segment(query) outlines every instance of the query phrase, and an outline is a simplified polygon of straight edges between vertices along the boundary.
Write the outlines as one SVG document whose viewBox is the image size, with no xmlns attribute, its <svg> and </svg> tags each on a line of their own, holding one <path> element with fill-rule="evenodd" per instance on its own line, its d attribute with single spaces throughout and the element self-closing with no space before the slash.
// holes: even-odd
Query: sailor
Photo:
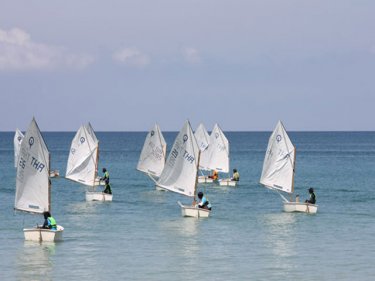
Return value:
<svg viewBox="0 0 375 281">
<path fill-rule="evenodd" d="M 108 194 L 112 194 L 112 193 L 109 181 L 109 173 L 106 168 L 103 168 L 102 171 L 104 174 L 102 178 L 100 178 L 100 180 L 105 182 L 105 188 L 103 192 Z"/>
<path fill-rule="evenodd" d="M 213 174 L 208 176 L 208 177 L 214 180 L 217 180 L 218 178 L 218 174 L 217 170 L 213 170 L 212 173 Z"/>
<path fill-rule="evenodd" d="M 239 181 L 240 177 L 239 172 L 238 173 L 237 169 L 233 169 L 233 174 L 231 180 L 235 181 Z"/>
<path fill-rule="evenodd" d="M 198 192 L 198 197 L 199 201 L 198 204 L 198 208 L 206 209 L 211 210 L 211 205 L 204 195 L 203 196 L 203 192 Z"/>
<path fill-rule="evenodd" d="M 308 190 L 310 195 L 310 198 L 307 200 L 305 200 L 305 203 L 316 204 L 316 197 L 314 191 L 314 190 L 311 186 Z"/>
<path fill-rule="evenodd" d="M 44 223 L 42 227 L 42 228 L 54 230 L 57 230 L 57 226 L 56 221 L 51 215 L 49 211 L 48 213 L 47 211 L 43 213 L 44 217 Z"/>
</svg>

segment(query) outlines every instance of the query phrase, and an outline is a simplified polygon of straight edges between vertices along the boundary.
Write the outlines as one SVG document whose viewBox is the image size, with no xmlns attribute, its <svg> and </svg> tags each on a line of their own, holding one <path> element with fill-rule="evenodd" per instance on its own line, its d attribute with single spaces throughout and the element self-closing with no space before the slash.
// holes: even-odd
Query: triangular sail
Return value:
<svg viewBox="0 0 375 281">
<path fill-rule="evenodd" d="M 188 196 L 195 197 L 195 190 L 197 175 L 199 151 L 199 148 L 189 122 L 187 121 L 177 136 L 167 159 L 165 166 L 159 179 L 157 185 L 168 190 Z"/>
<path fill-rule="evenodd" d="M 16 188 L 15 205 L 15 209 L 33 213 L 42 213 L 45 211 L 50 211 L 50 203 L 49 166 L 49 151 L 44 141 L 38 126 L 34 118 L 33 118 L 22 142 L 19 157 L 19 164 L 17 168 Z"/>
<path fill-rule="evenodd" d="M 98 149 L 99 144 L 94 132 L 90 124 L 80 127 L 72 141 L 67 165 L 66 174 L 66 178 L 70 179 L 77 182 L 90 186 L 94 186 L 97 173 Z"/>
<path fill-rule="evenodd" d="M 279 121 L 275 129 L 269 139 L 267 150 L 265 156 L 260 183 L 268 187 L 289 193 L 293 193 L 294 186 L 293 182 L 294 178 L 295 154 L 295 148 L 290 139 L 281 121 Z"/>
<path fill-rule="evenodd" d="M 203 150 L 204 151 L 208 148 L 209 144 L 209 135 L 204 125 L 201 123 L 197 128 L 194 134 L 196 138 L 198 145 L 202 153 L 201 155 L 203 154 Z"/>
<path fill-rule="evenodd" d="M 21 131 L 17 128 L 15 133 L 14 140 L 14 152 L 15 168 L 17 168 L 18 164 L 19 153 L 21 146 L 22 141 L 24 137 L 24 136 Z"/>
<path fill-rule="evenodd" d="M 221 172 L 228 173 L 229 171 L 229 143 L 227 139 L 218 124 L 215 124 L 210 136 L 210 144 L 208 148 L 201 156 L 200 164 L 200 168 L 204 170 L 216 170 Z"/>
<path fill-rule="evenodd" d="M 141 152 L 137 167 L 138 170 L 143 172 L 154 176 L 159 177 L 161 173 L 164 168 L 166 155 L 166 143 L 158 125 L 156 123 L 151 131 L 147 134 L 142 151 Z"/>
</svg>

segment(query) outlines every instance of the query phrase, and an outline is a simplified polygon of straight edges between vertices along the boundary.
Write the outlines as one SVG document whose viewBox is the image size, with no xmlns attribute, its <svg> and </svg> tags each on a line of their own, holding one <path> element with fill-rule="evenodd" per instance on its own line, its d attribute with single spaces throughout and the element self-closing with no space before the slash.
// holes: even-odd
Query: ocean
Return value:
<svg viewBox="0 0 375 281">
<path fill-rule="evenodd" d="M 85 202 L 85 186 L 64 179 L 70 144 L 75 132 L 47 132 L 43 134 L 51 155 L 51 169 L 59 169 L 61 177 L 52 179 L 52 215 L 65 228 L 63 241 L 56 243 L 43 243 L 25 242 L 22 229 L 44 222 L 42 215 L 33 215 L 14 211 L 15 185 L 16 171 L 14 167 L 13 140 L 14 133 L 0 131 L 0 249 L 1 263 L 0 280 L 224 280 L 375 280 L 375 132 L 288 132 L 297 149 L 295 184 L 295 193 L 300 195 L 302 201 L 308 197 L 308 187 L 314 187 L 319 207 L 317 215 L 282 212 L 282 200 L 278 194 L 263 187 L 259 183 L 267 143 L 271 132 L 225 132 L 230 144 L 231 168 L 237 168 L 241 176 L 240 184 L 236 187 L 221 187 L 213 185 L 200 185 L 199 189 L 205 192 L 213 207 L 212 215 L 208 219 L 183 218 L 176 202 L 190 203 L 191 199 L 175 193 L 156 191 L 153 182 L 145 175 L 135 169 L 147 132 L 98 132 L 97 136 L 100 141 L 100 156 L 99 171 L 105 166 L 110 174 L 114 197 L 112 202 Z M 169 151 L 177 133 L 167 131 L 164 135 Z"/>
</svg>

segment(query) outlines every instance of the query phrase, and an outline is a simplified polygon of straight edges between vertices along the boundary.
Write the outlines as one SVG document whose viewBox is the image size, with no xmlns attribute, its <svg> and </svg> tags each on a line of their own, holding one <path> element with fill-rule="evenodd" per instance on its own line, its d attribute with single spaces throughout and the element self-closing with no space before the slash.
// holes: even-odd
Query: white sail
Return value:
<svg viewBox="0 0 375 281">
<path fill-rule="evenodd" d="M 196 138 L 198 145 L 202 153 L 201 155 L 203 154 L 203 150 L 204 151 L 208 148 L 209 144 L 209 135 L 206 129 L 202 123 L 201 123 L 196 130 L 194 134 Z"/>
<path fill-rule="evenodd" d="M 35 213 L 42 213 L 45 211 L 50 211 L 50 204 L 49 167 L 49 152 L 34 117 L 29 127 L 21 144 L 19 159 L 19 163 L 17 169 L 16 188 L 15 205 L 15 209 Z"/>
<path fill-rule="evenodd" d="M 165 166 L 159 179 L 157 185 L 168 190 L 188 196 L 195 197 L 195 189 L 197 177 L 198 162 L 199 152 L 199 148 L 189 122 L 187 121 L 177 136 L 173 146 L 168 156 Z"/>
<path fill-rule="evenodd" d="M 66 178 L 70 179 L 77 182 L 90 186 L 94 186 L 95 182 L 95 179 L 97 175 L 98 149 L 99 144 L 94 132 L 90 124 L 80 127 L 72 141 L 67 165 L 66 174 Z"/>
<path fill-rule="evenodd" d="M 17 168 L 18 164 L 19 153 L 21 146 L 22 141 L 24 137 L 24 136 L 21 131 L 17 128 L 15 133 L 14 140 L 14 152 L 15 168 Z"/>
<path fill-rule="evenodd" d="M 200 168 L 204 170 L 216 170 L 221 172 L 228 173 L 229 171 L 229 143 L 227 139 L 222 131 L 218 125 L 219 124 L 215 124 L 210 136 L 210 144 L 208 148 L 202 155 L 200 162 Z"/>
<path fill-rule="evenodd" d="M 142 151 L 141 152 L 137 167 L 138 170 L 148 174 L 151 174 L 157 177 L 159 177 L 161 173 L 164 168 L 166 155 L 166 143 L 158 125 L 156 123 L 151 131 L 147 134 Z"/>
<path fill-rule="evenodd" d="M 93 129 L 90 122 L 86 125 L 85 126 L 87 130 L 87 131 L 91 137 L 92 137 L 93 141 L 98 143 L 99 142 Z"/>
<path fill-rule="evenodd" d="M 294 185 L 294 179 L 295 153 L 295 148 L 288 136 L 284 127 L 280 120 L 277 124 L 275 129 L 269 139 L 267 150 L 265 156 L 260 183 L 268 187 L 289 193 L 293 193 Z"/>
</svg>

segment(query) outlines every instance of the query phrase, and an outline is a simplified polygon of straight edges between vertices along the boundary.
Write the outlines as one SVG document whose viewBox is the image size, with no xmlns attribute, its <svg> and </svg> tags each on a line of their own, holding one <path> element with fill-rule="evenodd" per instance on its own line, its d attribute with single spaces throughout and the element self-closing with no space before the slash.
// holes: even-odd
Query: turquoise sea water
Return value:
<svg viewBox="0 0 375 281">
<path fill-rule="evenodd" d="M 22 228 L 42 223 L 42 216 L 13 212 L 15 192 L 15 170 L 13 166 L 13 133 L 0 132 L 0 280 L 197 280 L 203 278 L 209 280 L 375 280 L 375 132 L 293 132 L 289 134 L 297 149 L 295 189 L 302 199 L 307 198 L 307 188 L 311 186 L 315 188 L 319 205 L 318 214 L 314 215 L 284 213 L 279 195 L 260 186 L 259 181 L 265 152 L 270 132 L 226 132 L 231 146 L 231 167 L 239 170 L 242 179 L 238 187 L 199 186 L 206 193 L 213 206 L 212 216 L 207 219 L 183 218 L 176 201 L 190 203 L 191 199 L 174 193 L 157 191 L 149 178 L 135 169 L 146 133 L 97 133 L 100 143 L 100 161 L 99 168 L 106 167 L 110 173 L 114 198 L 114 202 L 85 202 L 85 187 L 62 178 L 52 178 L 52 212 L 58 223 L 65 227 L 64 241 L 57 243 L 36 243 L 24 241 Z M 60 170 L 60 174 L 64 175 L 71 140 L 73 133 L 43 133 L 51 154 L 52 168 Z M 169 150 L 177 133 L 164 133 Z"/>
</svg>

